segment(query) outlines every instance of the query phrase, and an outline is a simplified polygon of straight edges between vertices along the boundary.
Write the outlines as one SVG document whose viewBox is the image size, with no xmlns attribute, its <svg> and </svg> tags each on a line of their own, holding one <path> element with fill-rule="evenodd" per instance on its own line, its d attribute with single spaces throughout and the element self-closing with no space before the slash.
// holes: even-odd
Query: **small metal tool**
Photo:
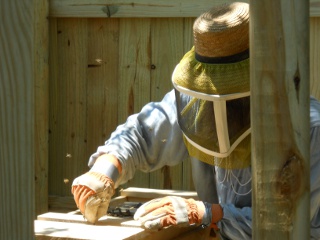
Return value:
<svg viewBox="0 0 320 240">
<path fill-rule="evenodd" d="M 136 211 L 142 204 L 143 203 L 137 202 L 126 202 L 114 207 L 109 207 L 108 212 L 107 210 L 108 215 L 114 216 L 117 217 L 133 217 Z"/>
</svg>

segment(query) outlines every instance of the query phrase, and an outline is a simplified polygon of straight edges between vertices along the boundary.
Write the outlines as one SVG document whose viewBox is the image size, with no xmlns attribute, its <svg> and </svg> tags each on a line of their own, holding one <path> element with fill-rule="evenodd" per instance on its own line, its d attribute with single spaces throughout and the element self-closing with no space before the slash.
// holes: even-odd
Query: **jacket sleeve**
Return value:
<svg viewBox="0 0 320 240">
<path fill-rule="evenodd" d="M 218 227 L 219 227 L 221 232 L 221 236 L 225 238 L 222 239 L 243 240 L 251 240 L 252 238 L 252 211 L 251 207 L 236 208 L 233 204 L 222 204 L 222 206 L 224 214 L 223 219 L 218 223 Z"/>
<path fill-rule="evenodd" d="M 316 99 L 312 98 L 310 100 L 310 233 L 311 239 L 320 239 L 320 165 L 320 103 Z M 221 233 L 221 235 L 227 239 L 231 239 L 235 240 L 240 239 L 252 239 L 252 211 L 251 207 L 238 208 L 233 204 L 222 204 L 224 215 L 222 220 L 218 223 Z"/>
<path fill-rule="evenodd" d="M 311 98 L 310 103 L 311 101 L 310 120 L 310 134 L 311 138 L 310 145 L 310 207 L 311 229 L 311 239 L 320 239 L 320 173 L 319 175 L 320 169 L 320 103 L 313 98 Z"/>
<path fill-rule="evenodd" d="M 104 153 L 112 154 L 118 158 L 122 165 L 122 172 L 116 184 L 117 186 L 124 183 L 133 178 L 136 170 L 140 170 L 146 172 L 150 172 L 159 169 L 165 165 L 172 166 L 177 164 L 187 158 L 187 152 L 182 139 L 182 133 L 177 122 L 174 90 L 165 95 L 161 102 L 151 102 L 144 106 L 140 112 L 129 117 L 125 123 L 119 126 L 111 135 L 110 139 L 107 140 L 103 146 L 98 147 L 97 152 L 92 155 L 89 160 L 89 167 L 91 167 L 98 156 Z"/>
</svg>

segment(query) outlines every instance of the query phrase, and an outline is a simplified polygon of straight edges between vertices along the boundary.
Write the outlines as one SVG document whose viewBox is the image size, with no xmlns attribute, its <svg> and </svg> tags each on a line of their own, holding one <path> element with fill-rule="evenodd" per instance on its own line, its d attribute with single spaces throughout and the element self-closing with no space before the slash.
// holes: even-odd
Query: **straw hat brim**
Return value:
<svg viewBox="0 0 320 240">
<path fill-rule="evenodd" d="M 220 95 L 245 92 L 250 91 L 250 80 L 249 59 L 247 59 L 233 63 L 221 64 L 203 63 L 196 60 L 195 55 L 194 46 L 190 51 L 186 53 L 175 69 L 171 80 L 176 84 L 182 87 L 195 91 L 208 94 L 215 94 Z"/>
</svg>

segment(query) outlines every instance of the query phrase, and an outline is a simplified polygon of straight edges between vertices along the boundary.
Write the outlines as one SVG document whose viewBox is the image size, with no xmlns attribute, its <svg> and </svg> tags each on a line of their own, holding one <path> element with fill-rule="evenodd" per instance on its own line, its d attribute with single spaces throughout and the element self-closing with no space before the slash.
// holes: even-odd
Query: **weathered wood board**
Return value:
<svg viewBox="0 0 320 240">
<path fill-rule="evenodd" d="M 100 219 L 97 224 L 93 225 L 89 223 L 84 219 L 79 210 L 76 210 L 68 213 L 49 212 L 38 216 L 35 222 L 35 231 L 36 239 L 104 239 L 113 240 L 126 239 L 157 240 L 174 239 L 187 240 L 195 239 L 199 240 L 212 239 L 217 239 L 211 236 L 210 235 L 210 229 L 203 229 L 199 227 L 182 228 L 172 227 L 167 228 L 160 231 L 149 231 L 142 228 L 137 220 L 136 222 L 132 217 L 123 217 L 105 216 Z M 196 192 L 168 190 L 149 189 L 137 188 L 129 188 L 121 191 L 121 195 L 111 200 L 110 207 L 119 205 L 121 203 L 131 201 L 143 203 L 151 199 L 170 195 L 197 199 L 197 196 Z"/>
<path fill-rule="evenodd" d="M 74 0 L 50 0 L 50 11 L 49 13 L 50 17 L 95 17 L 99 18 L 122 17 L 120 18 L 136 16 L 137 17 L 159 17 L 157 18 L 166 17 L 197 17 L 210 6 L 218 5 L 229 2 L 233 2 L 235 0 L 218 0 L 214 1 L 204 0 L 197 1 L 189 0 L 163 1 L 151 0 L 119 0 L 115 1 L 111 0 L 107 0 L 103 1 L 99 0 L 84 0 L 80 1 Z M 319 0 L 310 0 L 309 3 L 311 16 L 320 16 L 320 11 Z M 242 0 L 242 2 L 250 2 L 247 0 Z"/>
<path fill-rule="evenodd" d="M 137 222 L 131 219 L 123 219 L 111 217 L 106 218 L 95 225 L 92 225 L 83 220 L 82 216 L 77 215 L 75 219 L 75 215 L 51 213 L 47 213 L 46 216 L 40 216 L 39 219 L 47 219 L 45 220 L 35 220 L 35 229 L 36 239 L 105 239 L 112 240 L 129 239 L 127 240 L 135 239 L 148 240 L 150 239 L 155 240 L 178 239 L 198 239 L 215 239 L 209 235 L 209 229 L 202 229 L 194 227 L 190 228 L 181 228 L 171 227 L 158 231 L 149 231 L 140 227 Z"/>
</svg>

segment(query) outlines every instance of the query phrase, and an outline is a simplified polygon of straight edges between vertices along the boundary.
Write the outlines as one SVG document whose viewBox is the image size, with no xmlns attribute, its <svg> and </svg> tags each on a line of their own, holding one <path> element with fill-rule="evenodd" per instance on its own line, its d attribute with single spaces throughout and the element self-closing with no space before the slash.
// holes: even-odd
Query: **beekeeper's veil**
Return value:
<svg viewBox="0 0 320 240">
<path fill-rule="evenodd" d="M 218 8 L 213 8 L 196 19 L 193 26 L 194 40 L 194 46 L 182 59 L 173 72 L 172 80 L 176 94 L 178 118 L 179 124 L 184 134 L 184 139 L 190 155 L 210 164 L 229 169 L 235 169 L 247 167 L 250 163 L 250 103 L 249 60 L 249 5 L 245 3 L 231 3 Z"/>
</svg>

